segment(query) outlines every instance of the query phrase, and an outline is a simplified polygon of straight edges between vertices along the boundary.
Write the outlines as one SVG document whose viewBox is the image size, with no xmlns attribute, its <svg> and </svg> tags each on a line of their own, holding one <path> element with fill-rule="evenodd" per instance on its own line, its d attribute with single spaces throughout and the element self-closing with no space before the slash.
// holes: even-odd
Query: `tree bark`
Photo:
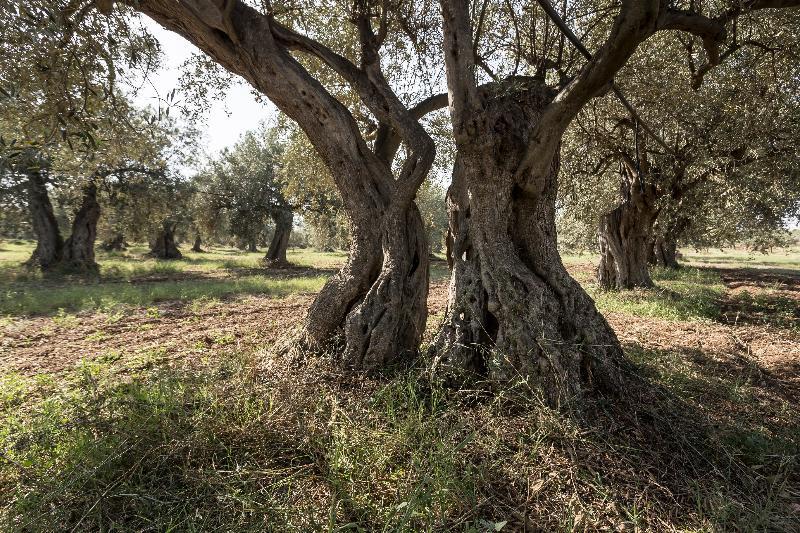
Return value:
<svg viewBox="0 0 800 533">
<path fill-rule="evenodd" d="M 259 252 L 258 251 L 257 245 L 255 239 L 255 238 L 247 241 L 247 251 L 253 253 Z"/>
<path fill-rule="evenodd" d="M 260 13 L 244 2 L 233 0 L 225 11 L 213 2 L 203 2 L 201 12 L 168 0 L 143 0 L 134 6 L 167 28 L 178 32 L 230 71 L 239 74 L 299 124 L 330 171 L 342 198 L 354 238 L 347 264 L 321 289 L 307 316 L 301 345 L 321 349 L 333 348 L 344 366 L 371 371 L 415 355 L 425 326 L 428 271 L 428 249 L 419 213 L 413 203 L 413 197 L 432 165 L 436 149 L 431 138 L 393 92 L 380 70 L 378 38 L 372 32 L 369 12 L 357 12 L 362 58 L 358 66 L 312 39 L 281 25 L 273 16 Z M 377 119 L 401 136 L 406 157 L 395 176 L 392 158 L 381 157 L 367 145 L 351 112 L 335 98 L 293 57 L 290 51 L 306 53 L 324 62 L 346 80 Z"/>
<path fill-rule="evenodd" d="M 648 261 L 652 248 L 652 229 L 658 212 L 649 200 L 638 200 L 634 201 L 626 201 L 612 211 L 601 217 L 599 230 L 600 262 L 597 275 L 599 285 L 606 290 L 621 290 L 653 286 L 648 267 Z"/>
<path fill-rule="evenodd" d="M 198 234 L 195 239 L 193 245 L 191 249 L 194 252 L 198 253 L 202 253 L 206 252 L 202 249 L 202 241 L 200 235 Z"/>
<path fill-rule="evenodd" d="M 657 235 L 653 242 L 653 254 L 655 258 L 655 264 L 664 268 L 677 269 L 681 267 L 678 261 L 677 241 L 689 228 L 691 224 L 691 220 L 687 217 L 679 214 L 674 214 L 668 220 L 663 231 L 656 230 Z M 661 224 L 660 220 L 657 225 Z"/>
<path fill-rule="evenodd" d="M 81 207 L 76 213 L 73 221 L 71 234 L 64 246 L 63 261 L 64 267 L 70 270 L 90 273 L 98 271 L 98 266 L 95 260 L 94 246 L 96 241 L 97 225 L 101 212 L 100 206 L 97 200 L 97 189 L 94 182 L 90 181 L 84 188 Z"/>
<path fill-rule="evenodd" d="M 366 204 L 351 216 L 351 245 L 347 262 L 325 285 L 309 309 L 304 333 L 309 344 L 316 349 L 329 349 L 340 354 L 344 366 L 365 370 L 376 370 L 414 356 L 421 340 L 427 318 L 427 298 L 429 275 L 429 251 L 421 215 L 413 203 L 407 206 L 392 205 L 385 197 L 377 196 L 375 204 Z"/>
<path fill-rule="evenodd" d="M 291 210 L 287 209 L 274 210 L 271 216 L 275 225 L 275 230 L 270 244 L 264 260 L 268 265 L 277 267 L 290 265 L 287 259 L 287 251 L 293 223 L 293 214 Z"/>
<path fill-rule="evenodd" d="M 173 259 L 181 259 L 182 255 L 175 242 L 175 232 L 176 228 L 174 223 L 165 220 L 162 226 L 151 245 L 150 255 L 155 258 L 168 260 Z"/>
<path fill-rule="evenodd" d="M 115 233 L 112 237 L 108 239 L 101 244 L 102 249 L 106 251 L 122 251 L 126 249 L 125 241 L 123 233 Z"/>
<path fill-rule="evenodd" d="M 34 163 L 30 163 L 29 168 L 26 168 L 27 178 L 28 205 L 32 221 L 32 225 L 37 238 L 37 245 L 31 257 L 26 264 L 30 266 L 37 266 L 46 271 L 55 267 L 61 260 L 63 256 L 64 241 L 59 229 L 48 193 L 45 178 L 41 171 Z"/>
<path fill-rule="evenodd" d="M 677 260 L 677 241 L 669 235 L 667 236 L 659 236 L 655 238 L 653 247 L 656 263 L 659 266 L 672 269 L 678 269 L 680 266 Z"/>
<path fill-rule="evenodd" d="M 588 389 L 616 390 L 620 382 L 619 370 L 623 357 L 619 341 L 586 292 L 568 274 L 557 251 L 555 223 L 558 153 L 551 159 L 547 173 L 539 177 L 518 170 L 533 129 L 553 96 L 545 87 L 533 83 L 526 90 L 492 98 L 471 124 L 481 125 L 460 141 L 448 202 L 449 219 L 448 260 L 452 269 L 447 312 L 433 347 L 435 369 L 457 377 L 476 373 L 496 382 L 525 381 L 540 388 L 550 403 L 555 405 Z"/>
</svg>

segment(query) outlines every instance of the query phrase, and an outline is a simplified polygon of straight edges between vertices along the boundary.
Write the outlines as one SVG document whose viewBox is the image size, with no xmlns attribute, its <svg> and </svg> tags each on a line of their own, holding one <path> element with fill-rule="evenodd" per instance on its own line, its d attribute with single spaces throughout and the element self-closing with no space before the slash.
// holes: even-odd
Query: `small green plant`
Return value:
<svg viewBox="0 0 800 533">
<path fill-rule="evenodd" d="M 235 342 L 236 338 L 233 333 L 219 333 L 213 337 L 213 341 L 215 345 L 223 346 L 231 344 Z"/>
<path fill-rule="evenodd" d="M 56 314 L 52 319 L 54 323 L 60 327 L 65 328 L 71 328 L 75 326 L 79 323 L 79 319 L 75 315 L 67 313 L 64 308 L 59 308 Z"/>
<path fill-rule="evenodd" d="M 86 336 L 86 340 L 91 341 L 99 342 L 105 340 L 109 338 L 108 334 L 102 331 L 97 331 L 95 332 L 90 334 Z"/>
</svg>

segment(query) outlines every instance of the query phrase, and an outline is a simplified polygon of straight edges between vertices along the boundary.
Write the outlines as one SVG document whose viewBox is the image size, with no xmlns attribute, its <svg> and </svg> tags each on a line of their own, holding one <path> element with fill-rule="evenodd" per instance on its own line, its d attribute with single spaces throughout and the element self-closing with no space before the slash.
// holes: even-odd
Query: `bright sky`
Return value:
<svg viewBox="0 0 800 533">
<path fill-rule="evenodd" d="M 260 121 L 277 116 L 277 110 L 273 104 L 257 102 L 249 86 L 242 81 L 232 86 L 223 102 L 216 100 L 206 116 L 206 127 L 201 129 L 207 149 L 206 154 L 212 154 L 234 143 L 242 133 L 257 126 Z M 148 30 L 159 40 L 163 50 L 162 63 L 158 71 L 149 77 L 151 84 L 142 88 L 135 100 L 138 105 L 158 107 L 158 95 L 164 98 L 167 93 L 178 87 L 181 74 L 181 66 L 185 60 L 198 51 L 196 47 L 177 34 L 163 29 L 149 19 L 143 18 Z"/>
</svg>

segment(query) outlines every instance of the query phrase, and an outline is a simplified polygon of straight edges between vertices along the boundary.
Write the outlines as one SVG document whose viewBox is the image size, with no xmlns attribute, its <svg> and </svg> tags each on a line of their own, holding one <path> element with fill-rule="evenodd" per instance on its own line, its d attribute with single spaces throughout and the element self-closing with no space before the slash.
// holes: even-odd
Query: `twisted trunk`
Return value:
<svg viewBox="0 0 800 533">
<path fill-rule="evenodd" d="M 112 237 L 105 241 L 101 245 L 102 249 L 106 251 L 123 251 L 126 247 L 123 233 L 115 233 Z"/>
<path fill-rule="evenodd" d="M 164 26 L 181 34 L 227 69 L 245 78 L 255 89 L 269 97 L 281 111 L 298 123 L 331 173 L 351 225 L 353 240 L 347 264 L 325 284 L 307 313 L 302 344 L 316 349 L 333 347 L 345 366 L 371 370 L 408 357 L 417 351 L 425 323 L 428 273 L 427 248 L 421 218 L 412 200 L 430 168 L 435 154 L 432 140 L 391 89 L 380 70 L 379 46 L 370 26 L 369 13 L 358 11 L 362 58 L 359 67 L 310 38 L 281 25 L 271 14 L 260 13 L 246 3 L 234 0 L 223 8 L 211 2 L 203 2 L 200 12 L 184 3 L 161 0 L 143 0 L 134 6 Z M 302 52 L 323 61 L 345 79 L 380 122 L 389 126 L 404 142 L 406 159 L 396 177 L 392 172 L 394 154 L 382 159 L 366 143 L 351 112 L 322 86 L 289 52 Z"/>
<path fill-rule="evenodd" d="M 285 266 L 289 264 L 286 256 L 293 223 L 293 214 L 291 210 L 287 209 L 275 210 L 271 215 L 275 225 L 275 230 L 267 252 L 264 259 L 267 264 L 274 266 Z"/>
<path fill-rule="evenodd" d="M 666 268 L 677 269 L 681 267 L 678 261 L 677 242 L 680 237 L 691 225 L 691 220 L 683 216 L 676 216 L 667 226 L 664 232 L 656 236 L 653 245 L 653 253 L 655 257 L 655 264 Z"/>
<path fill-rule="evenodd" d="M 151 249 L 149 255 L 156 258 L 165 260 L 178 259 L 182 259 L 182 254 L 177 247 L 175 240 L 175 234 L 176 226 L 171 222 L 165 221 L 162 226 L 151 245 Z"/>
<path fill-rule="evenodd" d="M 601 217 L 599 230 L 600 262 L 598 269 L 598 283 L 604 290 L 620 290 L 638 287 L 652 287 L 653 283 L 648 270 L 648 261 L 652 248 L 653 225 L 658 213 L 652 202 L 644 199 L 638 199 L 634 201 L 626 201 L 609 213 Z"/>
<path fill-rule="evenodd" d="M 89 182 L 84 188 L 81 207 L 76 213 L 73 221 L 71 234 L 64 246 L 63 261 L 65 268 L 76 271 L 85 272 L 98 272 L 98 266 L 95 260 L 94 246 L 96 241 L 97 225 L 101 212 L 100 206 L 97 200 L 97 189 L 94 182 Z"/>
<path fill-rule="evenodd" d="M 64 249 L 64 244 L 47 190 L 46 181 L 40 169 L 32 164 L 26 169 L 27 181 L 28 205 L 32 221 L 32 225 L 37 238 L 37 245 L 31 257 L 26 263 L 30 266 L 37 266 L 46 271 L 54 268 L 62 260 Z"/>
<path fill-rule="evenodd" d="M 460 143 L 447 203 L 450 221 L 448 257 L 452 270 L 447 311 L 433 348 L 435 367 L 457 377 L 476 373 L 498 382 L 523 380 L 540 388 L 549 402 L 555 405 L 588 389 L 616 389 L 619 384 L 619 367 L 624 357 L 617 338 L 586 292 L 567 274 L 556 247 L 555 210 L 558 164 L 557 152 L 544 176 L 517 172 L 533 128 L 553 96 L 544 88 L 533 83 L 528 90 L 490 99 L 473 123 L 481 125 Z"/>
<path fill-rule="evenodd" d="M 200 235 L 198 234 L 195 239 L 193 245 L 191 249 L 193 252 L 200 253 L 204 253 L 204 251 L 202 248 L 202 241 Z"/>
<path fill-rule="evenodd" d="M 428 247 L 421 215 L 415 205 L 399 206 L 384 198 L 378 203 L 365 206 L 351 218 L 351 245 L 347 262 L 325 285 L 309 309 L 304 332 L 314 347 L 331 349 L 340 355 L 345 366 L 372 371 L 415 356 L 423 334 L 427 317 L 428 266 Z"/>
</svg>

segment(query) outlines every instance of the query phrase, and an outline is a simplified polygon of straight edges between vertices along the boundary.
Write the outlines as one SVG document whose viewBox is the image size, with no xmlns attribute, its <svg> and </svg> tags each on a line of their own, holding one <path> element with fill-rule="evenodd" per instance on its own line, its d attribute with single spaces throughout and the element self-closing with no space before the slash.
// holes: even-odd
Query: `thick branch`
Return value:
<svg viewBox="0 0 800 533">
<path fill-rule="evenodd" d="M 518 169 L 518 175 L 528 171 L 536 182 L 528 184 L 534 192 L 538 191 L 540 178 L 547 172 L 566 128 L 588 101 L 602 92 L 644 39 L 654 31 L 659 11 L 659 0 L 638 1 L 624 0 L 621 6 L 609 36 L 603 46 L 582 70 L 579 75 L 562 90 L 544 111 L 533 133 L 525 156 Z"/>
<path fill-rule="evenodd" d="M 359 25 L 362 44 L 362 68 L 358 68 L 350 61 L 316 41 L 300 34 L 273 21 L 272 26 L 276 39 L 290 49 L 299 50 L 313 55 L 324 62 L 347 81 L 356 91 L 364 103 L 382 124 L 390 124 L 393 129 L 408 146 L 410 154 L 403 167 L 400 178 L 395 184 L 395 192 L 406 202 L 410 201 L 432 165 L 435 154 L 435 145 L 418 121 L 400 101 L 389 85 L 382 73 L 377 49 L 378 45 L 365 16 L 360 16 Z M 391 159 L 384 159 L 387 153 L 379 154 L 379 158 L 390 166 L 395 150 Z"/>
<path fill-rule="evenodd" d="M 162 0 L 143 0 L 132 3 L 133 7 L 147 15 L 166 28 L 180 34 L 196 45 L 226 69 L 246 79 L 255 89 L 269 97 L 278 108 L 299 124 L 332 173 L 339 189 L 359 194 L 344 194 L 343 199 L 349 211 L 359 211 L 364 202 L 381 203 L 373 188 L 383 189 L 386 194 L 393 180 L 389 168 L 369 150 L 350 111 L 307 72 L 273 36 L 274 20 L 239 0 L 229 0 L 235 4 L 229 11 L 229 24 L 235 31 L 237 39 L 233 41 L 224 30 L 219 28 L 221 11 L 214 15 L 211 11 L 215 4 L 209 0 L 182 1 Z"/>
<path fill-rule="evenodd" d="M 727 24 L 735 20 L 742 15 L 751 12 L 766 9 L 774 9 L 791 8 L 800 6 L 800 0 L 746 0 L 740 2 L 717 17 L 710 17 L 693 11 L 673 9 L 666 9 L 662 11 L 657 24 L 657 30 L 675 30 L 685 32 L 700 38 L 703 44 L 707 57 L 706 63 L 700 66 L 693 74 L 693 88 L 698 89 L 702 83 L 704 75 L 741 47 L 735 43 L 724 53 L 720 53 L 720 47 L 725 41 L 727 37 Z"/>
<path fill-rule="evenodd" d="M 444 41 L 444 50 L 450 107 L 455 137 L 462 135 L 479 103 L 475 77 L 475 65 L 468 2 L 464 0 L 440 0 L 443 19 Z"/>
</svg>

